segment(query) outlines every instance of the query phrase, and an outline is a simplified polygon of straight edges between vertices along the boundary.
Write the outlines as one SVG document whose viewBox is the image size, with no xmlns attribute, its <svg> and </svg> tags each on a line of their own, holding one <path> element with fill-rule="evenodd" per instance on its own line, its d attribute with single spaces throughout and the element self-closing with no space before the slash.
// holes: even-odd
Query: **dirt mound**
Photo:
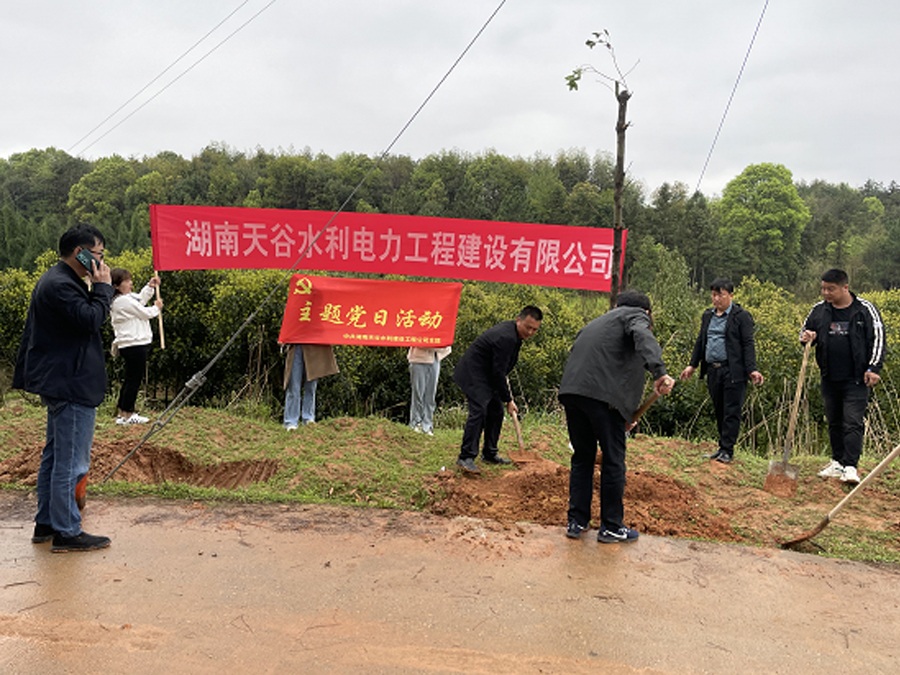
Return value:
<svg viewBox="0 0 900 675">
<path fill-rule="evenodd" d="M 797 486 L 797 481 L 785 475 L 776 473 L 770 473 L 766 478 L 764 486 L 765 490 L 780 497 L 788 498 L 793 497 L 796 492 Z"/>
<path fill-rule="evenodd" d="M 546 525 L 562 525 L 566 522 L 569 468 L 551 461 L 541 460 L 522 463 L 519 471 L 504 471 L 490 478 L 484 474 L 474 476 L 453 471 L 443 471 L 432 480 L 428 488 L 435 500 L 432 512 L 443 515 L 463 515 L 509 522 L 528 521 Z M 698 489 L 668 476 L 648 471 L 632 471 L 628 473 L 624 498 L 626 524 L 648 534 L 734 541 L 739 540 L 726 517 L 711 515 Z M 592 503 L 592 521 L 600 522 L 598 493 L 600 476 L 598 471 L 594 477 L 595 497 Z"/>
<path fill-rule="evenodd" d="M 568 457 L 555 427 L 529 428 L 528 451 L 519 452 L 510 434 L 505 443 L 515 467 L 488 467 L 475 476 L 464 474 L 451 464 L 457 451 L 455 440 L 422 438 L 386 421 L 350 418 L 330 420 L 302 435 L 267 432 L 264 428 L 249 430 L 246 421 L 220 416 L 213 425 L 186 417 L 187 423 L 159 442 L 145 444 L 116 471 L 115 480 L 136 484 L 170 483 L 229 489 L 270 482 L 272 495 L 299 493 L 327 501 L 382 499 L 393 504 L 410 503 L 437 515 L 478 519 L 503 529 L 526 522 L 561 528 L 565 525 L 568 497 Z M 624 523 L 644 534 L 773 546 L 812 527 L 849 492 L 846 485 L 816 477 L 813 463 L 807 462 L 791 496 L 763 487 L 758 468 L 740 457 L 729 466 L 701 459 L 716 446 L 639 434 L 629 440 Z M 897 475 L 891 470 L 842 512 L 840 526 L 828 529 L 834 547 L 865 545 L 880 557 L 893 560 L 900 550 L 900 495 L 896 494 Z M 0 484 L 35 485 L 43 442 L 42 421 L 9 407 L 4 421 L 10 454 L 0 464 Z M 89 485 L 99 484 L 139 442 L 139 431 L 106 424 L 96 432 Z M 433 472 L 389 470 L 388 476 L 414 481 L 414 497 L 386 485 L 368 491 L 368 483 L 380 481 L 381 461 L 396 461 L 419 469 L 428 449 L 428 466 L 446 462 L 448 468 Z M 599 472 L 595 477 L 592 521 L 599 523 Z M 229 457 L 214 464 L 197 461 L 207 457 Z M 319 461 L 302 460 L 307 447 Z M 247 448 L 247 454 L 235 455 L 235 448 Z M 276 449 L 279 459 L 265 459 Z"/>
<path fill-rule="evenodd" d="M 567 505 L 568 469 L 554 462 L 546 460 L 522 463 L 518 471 L 505 470 L 494 476 L 483 474 L 474 476 L 454 469 L 441 471 L 429 482 L 428 489 L 434 500 L 431 510 L 435 514 L 452 516 L 463 515 L 479 518 L 488 518 L 506 522 L 529 521 L 541 524 L 558 524 L 561 518 L 564 523 Z"/>
<path fill-rule="evenodd" d="M 208 466 L 193 463 L 177 451 L 147 443 L 140 448 L 115 474 L 115 479 L 136 483 L 149 483 L 156 484 L 166 482 L 188 483 L 196 486 L 230 489 L 268 480 L 279 470 L 279 462 L 272 460 L 263 460 L 224 462 Z M 42 446 L 34 446 L 30 450 L 0 462 L 0 482 L 20 483 L 35 486 L 42 452 Z M 131 439 L 111 442 L 95 443 L 92 450 L 91 482 L 98 482 L 108 475 L 137 444 Z"/>
<path fill-rule="evenodd" d="M 546 525 L 562 525 L 566 520 L 569 468 L 529 452 L 527 461 L 517 462 L 516 470 L 505 470 L 472 476 L 453 470 L 442 470 L 426 482 L 433 501 L 430 510 L 437 515 L 472 517 L 510 523 L 526 521 Z M 667 475 L 644 469 L 628 472 L 625 496 L 626 523 L 644 533 L 676 537 L 691 537 L 729 541 L 739 541 L 726 516 L 712 516 L 699 490 Z M 210 466 L 195 464 L 178 451 L 147 442 L 118 469 L 114 479 L 137 483 L 158 483 L 170 482 L 229 489 L 269 480 L 280 469 L 278 461 L 265 460 L 224 462 Z M 30 449 L 0 463 L 0 482 L 35 485 L 42 447 L 34 444 Z M 135 446 L 135 440 L 95 442 L 92 452 L 91 482 L 99 482 L 110 473 Z M 592 519 L 599 523 L 599 500 L 594 496 Z M 595 476 L 595 490 L 599 490 L 599 471 Z"/>
</svg>

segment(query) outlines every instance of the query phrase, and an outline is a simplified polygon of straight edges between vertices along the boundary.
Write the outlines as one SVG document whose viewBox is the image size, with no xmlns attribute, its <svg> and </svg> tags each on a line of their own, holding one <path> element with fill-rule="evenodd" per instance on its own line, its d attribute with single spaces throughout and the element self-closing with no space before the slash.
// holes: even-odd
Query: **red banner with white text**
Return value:
<svg viewBox="0 0 900 675">
<path fill-rule="evenodd" d="M 321 277 L 296 273 L 291 280 L 279 340 L 283 344 L 340 344 L 437 347 L 452 345 L 462 284 L 454 282 L 442 283 L 426 283 Z"/>
<path fill-rule="evenodd" d="M 610 291 L 613 239 L 613 229 L 365 213 L 340 213 L 328 229 L 316 238 L 331 218 L 334 212 L 192 206 L 150 205 L 154 265 L 157 270 L 214 269 L 291 269 L 305 251 L 307 256 L 296 266 L 304 270 L 341 271 L 474 280 Z M 623 232 L 623 256 L 626 237 Z"/>
</svg>

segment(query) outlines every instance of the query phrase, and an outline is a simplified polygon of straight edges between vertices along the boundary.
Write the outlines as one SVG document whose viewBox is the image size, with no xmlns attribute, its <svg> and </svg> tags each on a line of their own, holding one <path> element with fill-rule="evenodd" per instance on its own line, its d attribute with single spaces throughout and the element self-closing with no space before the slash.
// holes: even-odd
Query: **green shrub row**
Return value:
<svg viewBox="0 0 900 675">
<path fill-rule="evenodd" d="M 162 273 L 165 349 L 160 349 L 157 335 L 149 362 L 147 394 L 151 407 L 164 408 L 194 375 L 207 368 L 205 383 L 192 398 L 192 404 L 245 409 L 278 420 L 283 404 L 282 378 L 284 361 L 277 343 L 287 288 L 285 271 L 212 270 Z M 502 320 L 514 318 L 524 304 L 537 304 L 546 314 L 540 333 L 523 345 L 518 366 L 509 379 L 523 412 L 557 410 L 556 392 L 572 340 L 583 325 L 607 309 L 608 298 L 598 293 L 551 288 L 467 282 L 462 291 L 453 353 L 443 362 L 438 389 L 438 406 L 463 406 L 464 398 L 451 379 L 452 369 L 468 345 L 484 330 Z M 763 387 L 750 386 L 741 445 L 759 453 L 780 450 L 802 357 L 797 333 L 810 306 L 775 285 L 748 278 L 737 288 L 735 299 L 754 314 L 759 368 L 767 379 Z M 409 379 L 405 348 L 336 346 L 336 354 L 341 372 L 320 382 L 317 413 L 323 417 L 381 415 L 403 422 L 408 416 Z M 644 252 L 645 266 L 635 268 L 635 275 L 654 300 L 654 326 L 670 373 L 676 377 L 687 364 L 708 295 L 691 291 L 684 260 L 660 246 Z M 898 333 L 890 328 L 900 325 L 900 290 L 866 294 L 880 308 L 888 330 L 888 353 L 881 386 L 876 387 L 870 410 L 867 443 L 878 453 L 900 435 L 896 373 L 900 373 Z M 657 402 L 641 423 L 644 431 L 696 439 L 714 439 L 715 427 L 704 383 L 695 378 L 677 385 L 672 395 Z M 7 392 L 31 291 L 40 274 L 56 261 L 49 251 L 38 260 L 36 273 L 12 269 L 0 270 L 0 393 Z M 797 446 L 821 453 L 827 444 L 816 368 L 810 363 L 800 425 L 804 441 Z M 153 275 L 150 250 L 110 257 L 109 264 L 131 270 L 138 289 Z M 110 396 L 116 395 L 123 363 L 109 356 Z M 104 327 L 105 345 L 112 344 L 112 329 Z M 240 328 L 240 334 L 223 350 Z"/>
</svg>

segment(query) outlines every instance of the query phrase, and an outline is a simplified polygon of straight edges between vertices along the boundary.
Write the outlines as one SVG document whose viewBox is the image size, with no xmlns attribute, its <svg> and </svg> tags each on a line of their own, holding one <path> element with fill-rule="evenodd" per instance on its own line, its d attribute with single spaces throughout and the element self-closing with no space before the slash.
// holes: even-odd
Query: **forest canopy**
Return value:
<svg viewBox="0 0 900 675">
<path fill-rule="evenodd" d="M 389 155 L 382 160 L 350 152 L 334 157 L 309 151 L 246 154 L 215 143 L 188 160 L 170 151 L 143 158 L 104 157 L 91 162 L 53 148 L 23 152 L 0 160 L 0 268 L 35 269 L 35 261 L 44 251 L 55 250 L 59 234 L 75 222 L 90 221 L 104 232 L 112 252 L 150 247 L 148 204 L 163 204 L 337 210 L 371 169 L 376 166 L 347 204 L 350 211 L 603 227 L 612 227 L 614 158 L 604 152 L 590 156 L 579 149 L 528 158 L 502 156 L 490 151 L 476 155 L 447 150 L 419 159 Z M 737 282 L 750 275 L 795 291 L 811 290 L 824 268 L 846 268 L 857 290 L 883 290 L 900 286 L 900 186 L 894 181 L 888 186 L 870 181 L 859 187 L 817 181 L 795 184 L 788 167 L 765 163 L 749 166 L 726 186 L 721 196 L 708 197 L 680 183 L 665 183 L 650 192 L 638 177 L 628 176 L 624 200 L 624 222 L 631 244 L 626 253 L 626 284 L 641 278 L 634 252 L 659 244 L 685 259 L 692 284 L 701 289 L 715 276 L 725 273 Z"/>
</svg>

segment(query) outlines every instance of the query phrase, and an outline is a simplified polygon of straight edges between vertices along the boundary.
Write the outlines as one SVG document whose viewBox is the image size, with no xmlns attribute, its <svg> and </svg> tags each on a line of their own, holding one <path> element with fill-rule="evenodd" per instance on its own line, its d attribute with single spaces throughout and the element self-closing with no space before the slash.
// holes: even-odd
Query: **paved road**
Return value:
<svg viewBox="0 0 900 675">
<path fill-rule="evenodd" d="M 433 674 L 730 673 L 900 673 L 900 571 L 794 553 L 646 537 L 631 545 L 599 545 L 592 536 L 577 542 L 566 541 L 561 529 L 525 525 L 508 527 L 471 519 L 445 519 L 419 514 L 309 506 L 204 506 L 174 502 L 91 499 L 86 512 L 86 530 L 113 537 L 109 550 L 82 554 L 51 554 L 49 544 L 31 545 L 33 496 L 0 491 L 0 672 L 18 675 L 155 674 L 200 673 Z"/>
</svg>

